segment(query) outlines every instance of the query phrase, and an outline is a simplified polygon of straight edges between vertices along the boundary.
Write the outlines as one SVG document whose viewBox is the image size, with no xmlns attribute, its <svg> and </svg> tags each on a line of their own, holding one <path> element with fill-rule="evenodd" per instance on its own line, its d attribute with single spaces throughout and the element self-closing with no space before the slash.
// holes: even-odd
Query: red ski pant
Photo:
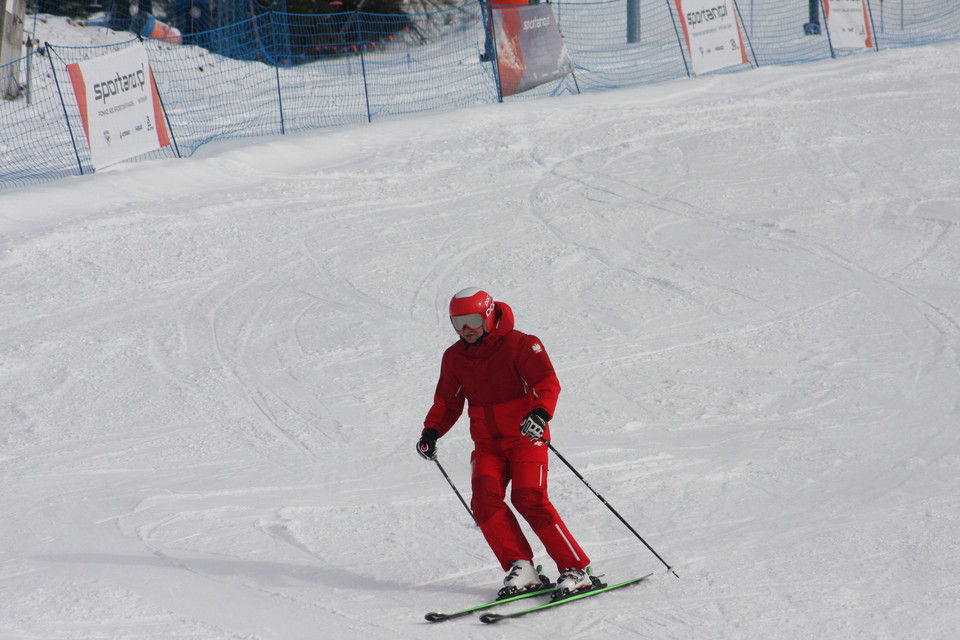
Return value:
<svg viewBox="0 0 960 640">
<path fill-rule="evenodd" d="M 472 510 L 486 540 L 505 571 L 509 569 L 510 562 L 523 559 L 532 561 L 533 552 L 513 512 L 505 501 L 507 486 L 511 485 L 511 503 L 539 538 L 559 571 L 569 568 L 583 569 L 589 565 L 589 559 L 570 533 L 550 501 L 547 492 L 548 448 L 541 443 L 534 443 L 525 437 L 484 444 L 478 443 L 472 455 Z"/>
</svg>

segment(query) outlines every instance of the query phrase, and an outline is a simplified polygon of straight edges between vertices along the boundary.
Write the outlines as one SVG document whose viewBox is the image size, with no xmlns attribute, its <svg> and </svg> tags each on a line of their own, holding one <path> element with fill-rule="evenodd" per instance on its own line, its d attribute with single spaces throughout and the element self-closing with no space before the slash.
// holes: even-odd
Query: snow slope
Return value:
<svg viewBox="0 0 960 640">
<path fill-rule="evenodd" d="M 594 638 L 955 638 L 960 631 L 960 495 L 960 259 L 960 43 L 519 104 L 483 106 L 284 137 L 206 146 L 191 159 L 120 165 L 104 172 L 0 195 L 0 639 Z M 553 428 L 555 446 L 679 573 L 675 579 L 556 458 L 550 494 L 598 570 L 613 581 L 655 570 L 647 583 L 545 614 L 485 627 L 475 617 L 429 626 L 422 614 L 467 605 L 495 593 L 502 575 L 481 537 L 436 467 L 417 458 L 413 447 L 437 377 L 440 352 L 454 337 L 444 314 L 450 294 L 475 283 L 513 305 L 520 328 L 539 335 L 550 352 L 564 387 Z M 462 423 L 441 442 L 440 459 L 461 491 L 469 495 L 469 439 Z"/>
</svg>

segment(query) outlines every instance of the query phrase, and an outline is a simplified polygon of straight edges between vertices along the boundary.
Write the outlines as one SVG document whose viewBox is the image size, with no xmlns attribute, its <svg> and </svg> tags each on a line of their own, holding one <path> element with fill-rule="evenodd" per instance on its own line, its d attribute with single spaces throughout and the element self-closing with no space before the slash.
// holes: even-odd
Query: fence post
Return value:
<svg viewBox="0 0 960 640">
<path fill-rule="evenodd" d="M 27 53 L 26 60 L 26 101 L 28 105 L 32 105 L 33 103 L 31 86 L 32 88 L 32 72 L 33 46 L 38 42 L 33 39 L 33 34 L 31 33 L 26 40 Z"/>
<path fill-rule="evenodd" d="M 826 25 L 825 31 L 827 35 L 831 58 L 836 58 L 836 53 L 832 44 L 832 39 L 830 33 L 829 25 Z M 817 3 L 822 6 L 822 0 L 811 0 L 811 7 L 815 1 Z"/>
<path fill-rule="evenodd" d="M 500 65 L 499 54 L 497 51 L 497 41 L 496 30 L 493 26 L 493 3 L 488 0 L 480 0 L 480 14 L 483 18 L 483 54 L 480 59 L 493 65 L 493 81 L 497 86 L 497 102 L 503 102 L 503 90 L 500 86 Z"/>
<path fill-rule="evenodd" d="M 48 59 L 50 63 L 54 79 L 54 83 L 57 88 L 65 118 L 67 129 L 71 139 L 80 175 L 84 175 L 84 172 L 75 140 L 70 123 L 69 118 L 62 93 L 53 60 L 53 55 L 49 55 Z M 55 53 L 53 47 L 46 43 L 43 48 L 47 48 L 52 54 Z"/>
<path fill-rule="evenodd" d="M 365 62 L 364 48 L 362 41 L 359 45 L 362 75 L 364 87 L 365 100 L 368 124 L 372 122 L 372 115 L 370 106 L 369 91 Z"/>
<path fill-rule="evenodd" d="M 866 18 L 869 20 L 869 27 L 872 33 L 873 37 L 873 47 L 875 51 L 879 52 L 879 40 L 878 35 L 873 17 L 872 7 L 870 0 L 866 0 L 866 5 L 868 14 Z M 881 7 L 882 5 L 882 0 L 881 1 Z"/>
<path fill-rule="evenodd" d="M 627 43 L 639 43 L 641 40 L 641 4 L 640 0 L 627 0 L 626 4 L 627 12 Z"/>
<path fill-rule="evenodd" d="M 677 40 L 681 53 L 681 57 L 684 63 L 686 73 L 689 78 L 691 74 L 687 59 L 687 51 L 682 38 L 679 33 L 679 30 L 677 26 L 677 16 L 675 12 L 676 5 L 670 0 L 666 0 L 668 7 L 668 11 L 672 20 Z M 679 16 L 682 21 L 683 16 Z"/>
<path fill-rule="evenodd" d="M 804 26 L 804 33 L 807 35 L 820 35 L 822 32 L 819 18 L 820 0 L 809 0 L 808 13 L 808 21 Z"/>
<path fill-rule="evenodd" d="M 275 60 L 274 63 L 276 78 L 278 98 L 278 103 L 280 119 L 280 131 L 281 135 L 285 135 L 284 111 L 283 108 L 282 95 L 279 70 L 280 64 L 280 60 Z"/>
<path fill-rule="evenodd" d="M 181 159 L 182 155 L 177 142 L 175 133 L 166 110 L 164 102 L 156 82 L 156 78 L 151 65 L 150 70 L 151 82 L 156 91 L 157 98 L 159 102 L 164 119 L 166 123 L 168 132 L 173 143 L 173 147 L 177 157 Z"/>
<path fill-rule="evenodd" d="M 738 3 L 734 0 L 733 4 L 746 41 L 746 46 L 748 46 L 753 57 L 755 67 L 759 68 L 759 64 L 750 37 L 750 30 L 746 28 Z"/>
</svg>

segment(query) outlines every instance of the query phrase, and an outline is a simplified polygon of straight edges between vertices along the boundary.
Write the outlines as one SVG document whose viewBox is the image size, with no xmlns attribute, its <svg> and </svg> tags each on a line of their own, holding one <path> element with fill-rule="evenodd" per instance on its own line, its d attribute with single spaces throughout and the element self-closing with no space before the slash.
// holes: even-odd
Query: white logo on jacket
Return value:
<svg viewBox="0 0 960 640">
<path fill-rule="evenodd" d="M 535 353 L 540 353 L 542 352 L 542 348 L 540 344 L 536 343 L 532 345 L 532 348 Z"/>
</svg>

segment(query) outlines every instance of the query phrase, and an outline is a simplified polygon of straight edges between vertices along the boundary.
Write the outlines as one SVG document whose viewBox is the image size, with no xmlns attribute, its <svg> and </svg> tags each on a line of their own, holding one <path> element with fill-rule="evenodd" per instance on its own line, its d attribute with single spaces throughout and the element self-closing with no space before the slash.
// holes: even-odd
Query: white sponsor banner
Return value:
<svg viewBox="0 0 960 640">
<path fill-rule="evenodd" d="M 80 111 L 94 167 L 99 169 L 168 145 L 169 141 L 162 111 L 144 47 L 138 44 L 118 52 L 67 66 Z"/>
<path fill-rule="evenodd" d="M 680 16 L 688 49 L 695 74 L 700 74 L 749 62 L 744 48 L 734 0 L 676 0 L 677 11 Z"/>
<path fill-rule="evenodd" d="M 866 0 L 823 0 L 826 17 L 826 24 L 833 47 L 839 49 L 855 49 L 872 48 L 872 41 L 866 4 Z"/>
</svg>

